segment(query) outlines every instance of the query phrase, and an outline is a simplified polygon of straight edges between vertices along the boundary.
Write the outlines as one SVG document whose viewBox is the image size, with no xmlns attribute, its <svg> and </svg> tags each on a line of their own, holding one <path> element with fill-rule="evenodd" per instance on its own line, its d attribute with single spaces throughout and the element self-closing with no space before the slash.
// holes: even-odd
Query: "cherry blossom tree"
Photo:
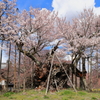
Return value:
<svg viewBox="0 0 100 100">
<path fill-rule="evenodd" d="M 57 16 L 58 15 L 53 12 L 51 12 L 46 9 L 38 10 L 40 9 L 34 9 L 31 7 L 29 12 L 25 11 L 25 10 L 20 14 L 18 15 L 19 31 L 17 38 L 15 41 L 16 45 L 17 45 L 19 50 L 23 53 L 29 57 L 37 63 L 36 58 L 33 56 L 36 54 L 38 55 L 39 52 L 45 48 L 45 47 L 50 46 L 50 42 L 54 41 L 57 37 L 57 34 L 56 33 L 54 24 Z"/>
<path fill-rule="evenodd" d="M 56 50 L 57 50 L 56 54 L 62 59 L 68 53 L 72 56 L 72 60 L 70 65 L 74 74 L 78 71 L 80 71 L 75 67 L 77 66 L 79 61 L 82 60 L 82 70 L 86 75 L 86 70 L 85 59 L 90 57 L 94 55 L 94 53 L 93 55 L 94 50 L 98 50 L 100 46 L 100 16 L 95 14 L 93 10 L 94 9 L 84 9 L 82 13 L 80 14 L 79 14 L 78 18 L 74 18 L 71 22 L 67 22 L 65 18 L 59 18 L 55 12 L 54 11 L 50 11 L 46 9 L 35 9 L 31 7 L 29 11 L 23 10 L 21 13 L 16 6 L 16 1 L 14 0 L 11 1 L 7 0 L 3 0 L 1 1 L 0 2 L 0 39 L 8 41 L 9 45 L 11 42 L 13 46 L 16 46 L 17 51 L 18 51 L 24 55 L 25 55 L 35 62 L 35 64 L 39 66 L 40 65 L 44 63 L 41 59 L 44 57 L 45 60 L 50 60 L 50 55 L 52 56 Z M 45 52 L 45 47 L 51 48 L 49 47 L 53 47 L 51 51 L 52 52 L 43 53 L 41 52 Z M 81 79 L 82 82 L 85 79 Z"/>
<path fill-rule="evenodd" d="M 29 12 L 25 10 L 21 12 L 20 13 L 16 7 L 16 5 L 15 1 L 2 0 L 4 1 L 0 2 L 2 4 L 0 22 L 0 37 L 4 40 L 8 41 L 9 44 L 11 44 L 11 43 L 16 46 L 17 46 L 17 50 L 32 59 L 36 64 L 41 65 L 41 61 L 38 59 L 40 55 L 39 52 L 43 50 L 44 50 L 45 47 L 50 46 L 51 46 L 50 42 L 54 42 L 55 39 L 58 39 L 58 36 L 55 23 L 57 16 L 57 14 L 46 9 L 35 9 L 31 7 Z M 20 56 L 19 58 L 19 64 L 18 69 L 19 69 L 18 73 L 19 77 L 18 80 L 20 77 L 20 72 L 21 68 L 20 67 Z M 55 53 L 53 52 L 59 47 L 57 47 L 59 42 L 58 42 L 52 51 L 51 54 Z M 20 86 L 20 79 L 19 81 L 19 88 Z"/>
<path fill-rule="evenodd" d="M 15 43 L 20 51 L 21 52 L 28 56 L 33 60 L 36 62 L 37 62 L 35 56 L 34 58 L 34 54 L 38 54 L 38 52 L 39 52 L 45 48 L 45 47 L 50 45 L 50 42 L 54 41 L 57 37 L 55 26 L 55 21 L 57 17 L 57 14 L 46 9 L 35 9 L 31 7 L 30 6 L 30 11 L 27 11 L 25 10 L 20 13 L 19 11 L 18 13 L 18 8 L 16 8 L 16 1 L 15 1 L 4 0 L 0 2 L 1 7 L 0 10 L 0 37 L 2 37 L 2 39 Z"/>
<path fill-rule="evenodd" d="M 95 15 L 93 11 L 93 9 L 84 9 L 84 11 L 80 14 L 78 18 L 73 19 L 73 21 L 71 22 L 66 22 L 66 18 L 58 19 L 58 28 L 61 35 L 62 33 L 63 42 L 64 40 L 63 45 L 63 47 L 64 51 L 69 52 L 72 56 L 72 64 L 74 64 L 74 66 L 77 66 L 79 60 L 83 59 L 83 71 L 86 71 L 85 62 L 84 62 L 86 57 L 90 57 L 91 56 L 89 51 L 90 51 L 91 48 L 94 48 L 98 46 L 100 42 L 99 31 L 99 16 Z"/>
</svg>

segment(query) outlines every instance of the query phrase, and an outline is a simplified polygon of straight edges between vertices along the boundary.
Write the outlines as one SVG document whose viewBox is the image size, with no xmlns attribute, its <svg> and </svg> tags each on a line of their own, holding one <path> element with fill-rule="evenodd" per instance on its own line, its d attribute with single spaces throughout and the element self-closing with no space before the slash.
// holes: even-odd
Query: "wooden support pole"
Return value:
<svg viewBox="0 0 100 100">
<path fill-rule="evenodd" d="M 57 91 L 59 92 L 57 84 L 56 79 L 54 80 Z"/>
<path fill-rule="evenodd" d="M 65 73 L 68 78 L 69 81 L 73 88 L 76 93 L 77 91 L 71 80 L 66 71 L 60 60 L 57 55 L 55 55 L 58 60 L 59 61 L 61 66 L 63 69 Z"/>
<path fill-rule="evenodd" d="M 54 55 L 53 55 L 51 63 L 50 69 L 48 77 L 47 85 L 45 95 L 47 95 L 49 88 L 50 77 L 52 72 L 53 63 L 54 59 Z"/>
</svg>

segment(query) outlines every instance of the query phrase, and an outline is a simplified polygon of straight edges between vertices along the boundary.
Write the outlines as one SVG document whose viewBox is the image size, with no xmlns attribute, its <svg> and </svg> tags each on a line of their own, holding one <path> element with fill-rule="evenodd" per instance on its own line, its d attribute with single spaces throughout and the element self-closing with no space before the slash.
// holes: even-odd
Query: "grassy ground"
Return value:
<svg viewBox="0 0 100 100">
<path fill-rule="evenodd" d="M 83 91 L 79 91 L 76 93 L 72 90 L 61 90 L 58 92 L 49 92 L 48 95 L 45 95 L 45 91 L 30 90 L 29 90 L 25 92 L 16 93 L 8 92 L 0 95 L 0 100 L 100 100 L 100 93 L 91 93 Z"/>
</svg>

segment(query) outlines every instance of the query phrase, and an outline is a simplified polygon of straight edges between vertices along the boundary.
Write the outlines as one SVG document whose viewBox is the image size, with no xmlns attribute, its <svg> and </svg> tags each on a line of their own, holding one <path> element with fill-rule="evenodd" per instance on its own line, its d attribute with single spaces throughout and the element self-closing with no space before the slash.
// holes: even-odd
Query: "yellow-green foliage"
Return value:
<svg viewBox="0 0 100 100">
<path fill-rule="evenodd" d="M 29 90 L 25 92 L 16 93 L 12 93 L 8 92 L 1 95 L 0 96 L 0 100 L 100 100 L 100 93 L 91 93 L 93 92 L 89 93 L 91 92 L 82 91 L 78 91 L 77 93 L 72 90 L 67 89 L 65 90 L 61 90 L 58 92 L 50 92 L 46 95 L 45 96 L 45 91 L 30 90 Z"/>
</svg>

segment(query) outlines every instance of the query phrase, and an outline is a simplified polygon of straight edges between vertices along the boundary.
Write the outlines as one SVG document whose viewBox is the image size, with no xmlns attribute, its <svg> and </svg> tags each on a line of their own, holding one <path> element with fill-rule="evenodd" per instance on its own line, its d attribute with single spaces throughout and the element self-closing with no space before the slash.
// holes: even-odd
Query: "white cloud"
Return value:
<svg viewBox="0 0 100 100">
<path fill-rule="evenodd" d="M 86 9 L 90 8 L 94 8 L 94 11 L 98 14 L 100 14 L 100 7 L 96 8 L 95 5 L 95 0 L 53 0 L 52 5 L 52 6 L 54 9 L 54 11 L 57 11 L 59 16 L 61 17 L 65 17 L 66 15 L 67 19 L 67 20 L 71 20 L 72 18 L 77 16 L 81 11 L 82 13 L 82 11 L 85 7 Z"/>
<path fill-rule="evenodd" d="M 8 59 L 8 57 L 4 57 L 3 55 L 2 59 L 2 63 L 6 63 Z"/>
<path fill-rule="evenodd" d="M 49 44 L 51 45 L 56 45 L 57 44 L 59 40 L 57 39 L 55 40 L 54 41 Z"/>
<path fill-rule="evenodd" d="M 72 61 L 72 59 L 71 55 L 66 55 L 64 59 L 68 61 Z"/>
<path fill-rule="evenodd" d="M 94 10 L 97 15 L 100 15 L 100 7 L 96 7 L 98 8 L 94 7 Z"/>
</svg>

